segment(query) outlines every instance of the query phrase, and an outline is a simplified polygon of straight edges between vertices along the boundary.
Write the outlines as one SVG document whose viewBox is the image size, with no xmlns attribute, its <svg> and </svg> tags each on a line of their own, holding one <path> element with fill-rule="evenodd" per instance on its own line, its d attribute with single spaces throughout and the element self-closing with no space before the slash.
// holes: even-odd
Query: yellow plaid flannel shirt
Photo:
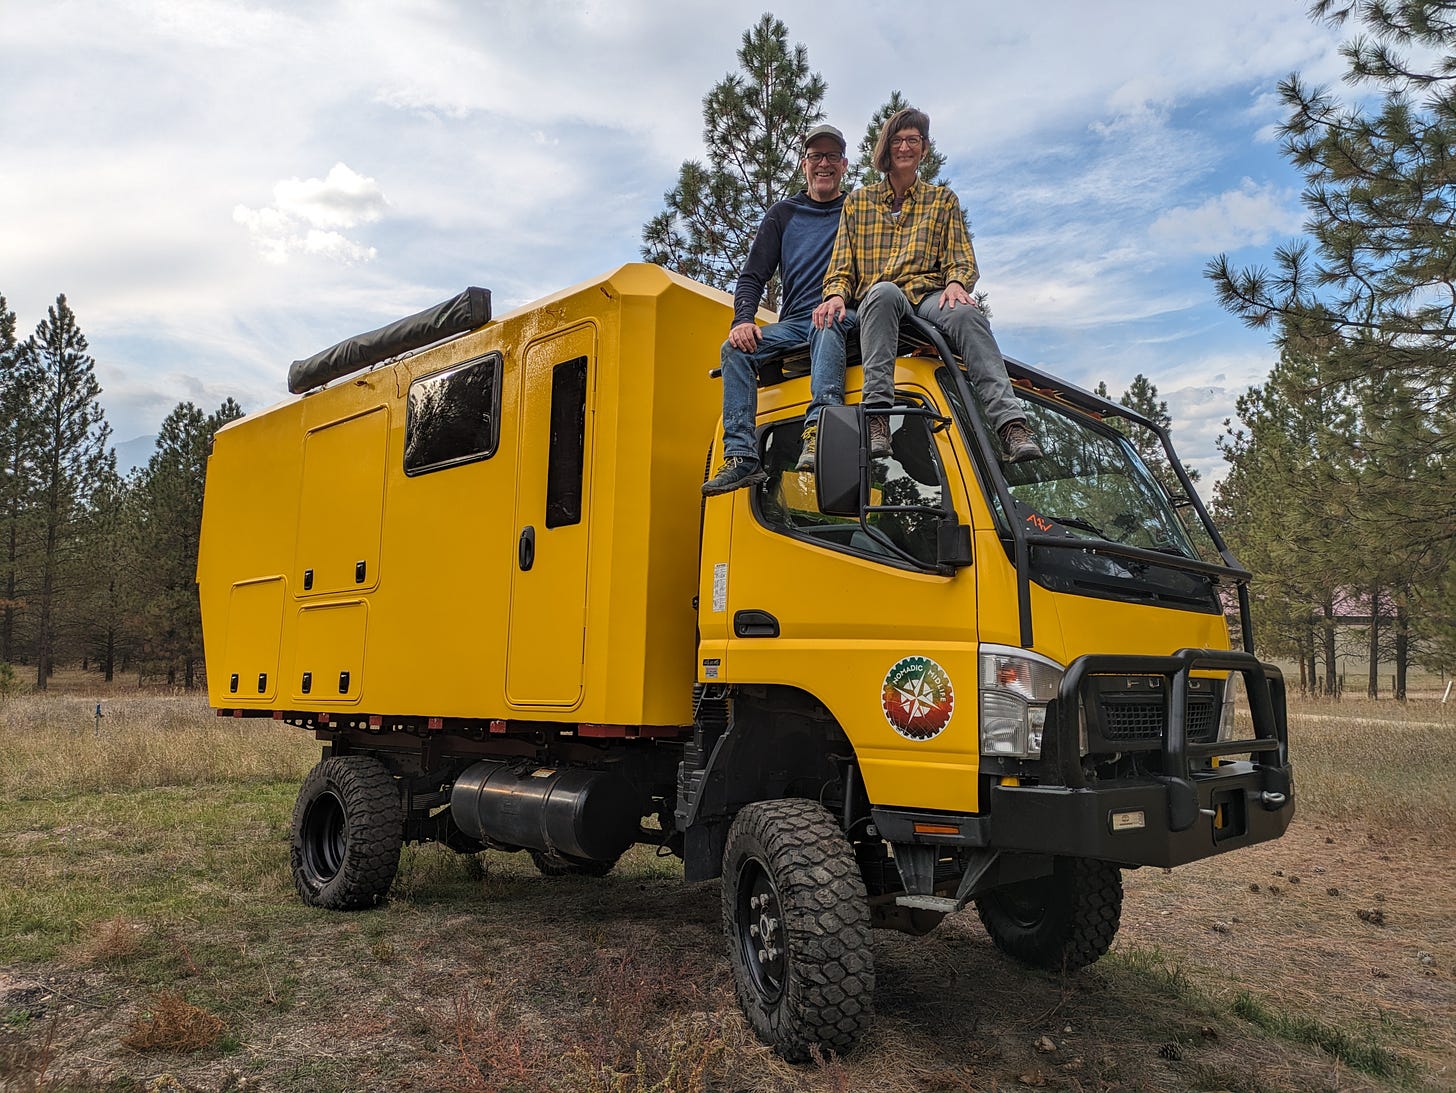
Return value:
<svg viewBox="0 0 1456 1093">
<path fill-rule="evenodd" d="M 914 306 L 932 292 L 940 292 L 950 281 L 958 281 L 970 293 L 978 278 L 976 260 L 957 196 L 950 189 L 916 180 L 907 192 L 898 217 L 891 217 L 892 189 L 887 179 L 852 192 L 846 199 L 824 283 L 824 298 L 840 294 L 849 306 L 856 306 L 872 285 L 883 280 L 897 284 Z"/>
</svg>

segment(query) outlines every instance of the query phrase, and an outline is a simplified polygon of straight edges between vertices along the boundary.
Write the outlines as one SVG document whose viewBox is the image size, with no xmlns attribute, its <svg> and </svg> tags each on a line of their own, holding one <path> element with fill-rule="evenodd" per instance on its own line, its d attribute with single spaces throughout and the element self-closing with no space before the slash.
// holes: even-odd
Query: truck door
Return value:
<svg viewBox="0 0 1456 1093">
<path fill-rule="evenodd" d="M 853 742 L 868 792 L 876 803 L 962 810 L 975 808 L 979 757 L 977 710 L 977 592 L 973 569 L 936 573 L 936 521 L 929 513 L 880 513 L 869 520 L 875 530 L 818 512 L 813 475 L 796 473 L 802 420 L 771 424 L 762 435 L 762 458 L 769 479 L 756 489 L 733 493 L 731 556 L 722 559 L 724 594 L 713 602 L 702 628 L 705 639 L 720 625 L 726 638 L 720 678 L 730 682 L 782 684 L 809 692 L 825 704 Z M 947 433 L 932 432 L 925 417 L 892 417 L 893 453 L 875 463 L 871 504 L 893 506 L 952 503 L 968 523 L 968 501 Z M 721 561 L 704 553 L 705 568 Z"/>
<path fill-rule="evenodd" d="M 521 371 L 515 523 L 516 549 L 511 587 L 506 682 L 507 700 L 511 705 L 573 707 L 580 701 L 583 682 L 589 522 L 585 519 L 590 497 L 596 331 L 590 323 L 531 342 L 524 351 Z"/>
</svg>

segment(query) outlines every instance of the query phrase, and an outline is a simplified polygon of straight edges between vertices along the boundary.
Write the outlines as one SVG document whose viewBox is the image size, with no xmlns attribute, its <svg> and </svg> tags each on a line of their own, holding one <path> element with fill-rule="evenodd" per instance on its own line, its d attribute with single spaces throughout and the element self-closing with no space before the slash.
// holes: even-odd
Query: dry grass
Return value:
<svg viewBox="0 0 1456 1093">
<path fill-rule="evenodd" d="M 214 1048 L 224 1029 L 222 1019 L 204 1009 L 189 1003 L 174 991 L 163 991 L 154 997 L 146 1010 L 134 1019 L 129 1030 L 120 1040 L 125 1046 L 137 1051 L 201 1052 Z"/>
<path fill-rule="evenodd" d="M 1364 821 L 1393 830 L 1422 832 L 1450 843 L 1456 836 L 1456 699 L 1444 706 L 1433 698 L 1403 703 L 1348 698 L 1341 700 L 1295 699 L 1290 702 L 1291 753 L 1295 764 L 1299 809 L 1338 822 Z"/>
<path fill-rule="evenodd" d="M 406 848 L 391 900 L 376 911 L 342 916 L 301 907 L 288 880 L 287 826 L 294 792 L 319 750 L 307 733 L 262 720 L 217 720 L 199 697 L 115 691 L 104 696 L 100 736 L 94 735 L 94 696 L 71 694 L 17 698 L 0 711 L 8 758 L 0 777 L 0 1025 L 0 1089 L 147 1088 L 165 1075 L 194 1089 L 409 1089 L 656 1093 L 721 1090 L 905 1093 L 1025 1087 L 1096 1091 L 1450 1088 L 1456 1065 L 1456 922 L 1448 912 L 1456 775 L 1456 704 L 1294 701 L 1290 712 L 1300 814 L 1287 839 L 1175 870 L 1129 872 L 1123 931 L 1110 957 L 1068 981 L 1019 969 L 996 952 L 969 911 L 922 939 L 875 935 L 877 1025 L 851 1057 L 791 1068 L 758 1043 L 737 1010 L 723 953 L 716 884 L 682 885 L 678 867 L 639 847 L 606 879 L 541 879 L 522 854 L 461 858 L 437 846 Z M 1359 918 L 1360 909 L 1384 909 L 1384 926 Z"/>
<path fill-rule="evenodd" d="M 123 961 L 137 954 L 148 929 L 143 925 L 129 921 L 122 916 L 118 915 L 98 923 L 79 941 L 67 949 L 65 956 L 68 962 L 76 965 L 101 964 Z"/>
<path fill-rule="evenodd" d="M 0 732 L 4 735 L 6 762 L 0 766 L 0 795 L 10 798 L 40 798 L 153 787 L 209 783 L 301 780 L 319 756 L 319 746 L 306 732 L 265 719 L 216 718 L 202 695 L 131 692 L 112 692 L 99 699 L 103 717 L 96 719 L 97 696 L 76 694 L 32 694 L 12 698 L 0 711 Z"/>
</svg>

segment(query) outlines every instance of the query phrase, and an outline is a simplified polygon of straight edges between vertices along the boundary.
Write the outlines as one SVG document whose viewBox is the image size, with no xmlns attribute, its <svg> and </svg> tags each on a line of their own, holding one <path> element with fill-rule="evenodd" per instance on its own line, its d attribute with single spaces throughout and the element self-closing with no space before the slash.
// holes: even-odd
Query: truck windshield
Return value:
<svg viewBox="0 0 1456 1093">
<path fill-rule="evenodd" d="M 1032 513 L 1057 525 L 1069 536 L 1108 541 L 1195 558 L 1195 551 L 1164 489 L 1126 437 L 1109 426 L 1076 412 L 1030 399 L 1023 399 L 1028 421 L 1046 455 L 1043 459 L 1002 466 L 1011 496 L 1028 511 L 1016 514 L 1024 520 Z"/>
<path fill-rule="evenodd" d="M 1035 534 L 1066 539 L 1071 549 L 1032 549 L 1031 578 L 1049 589 L 1086 595 L 1159 603 L 1210 612 L 1220 610 L 1216 579 L 1183 569 L 1173 559 L 1214 560 L 1196 547 L 1164 488 L 1129 439 L 1108 423 L 1016 388 L 1028 421 L 1045 458 L 1000 466 L 1015 510 L 1008 517 Z M 1076 548 L 1072 544 L 1094 546 L 1100 540 L 1168 555 L 1171 564 L 1166 567 Z M 941 382 L 968 439 L 972 432 L 958 386 L 946 371 Z M 999 519 L 1006 519 L 994 490 L 988 498 Z M 983 409 L 976 401 L 974 409 L 989 432 Z"/>
</svg>

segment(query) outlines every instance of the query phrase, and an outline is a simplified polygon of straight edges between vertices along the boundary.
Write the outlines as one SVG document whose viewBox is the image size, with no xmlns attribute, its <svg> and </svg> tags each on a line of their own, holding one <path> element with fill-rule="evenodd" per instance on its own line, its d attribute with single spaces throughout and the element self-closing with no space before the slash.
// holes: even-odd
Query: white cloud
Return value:
<svg viewBox="0 0 1456 1093">
<path fill-rule="evenodd" d="M 1246 176 L 1237 188 L 1209 197 L 1198 205 L 1174 208 L 1160 215 L 1151 225 L 1148 235 L 1164 251 L 1207 254 L 1238 249 L 1245 246 L 1262 244 L 1300 231 L 1302 216 L 1296 192 L 1267 182 L 1260 185 Z"/>
<path fill-rule="evenodd" d="M 499 3 L 429 0 L 393 5 L 327 0 L 68 0 L 63 4 L 10 4 L 0 22 L 1 139 L 8 157 L 0 179 L 0 289 L 28 329 L 58 292 L 67 292 L 106 376 L 105 402 L 121 436 L 151 432 L 183 392 L 237 392 L 250 410 L 281 397 L 287 361 L 435 302 L 471 282 L 492 287 L 501 310 L 637 258 L 641 226 L 658 209 L 682 159 L 713 159 L 702 143 L 701 98 L 735 63 L 741 36 L 763 10 L 709 0 Z M 854 141 L 893 88 L 930 112 L 952 181 L 971 211 L 998 326 L 1010 352 L 1095 380 L 1122 368 L 1151 372 L 1155 352 L 1243 333 L 1219 312 L 1187 253 L 1149 246 L 1149 228 L 1162 210 L 1199 211 L 1228 179 L 1248 174 L 1262 191 L 1290 186 L 1290 177 L 1242 163 L 1255 128 L 1274 119 L 1267 94 L 1292 69 L 1326 84 L 1343 68 L 1332 46 L 1340 35 L 1306 19 L 1300 6 L 1233 0 L 1213 9 L 1152 0 L 1026 8 L 971 0 L 948 16 L 947 41 L 974 42 L 957 63 L 939 63 L 959 48 L 928 42 L 890 8 L 839 20 L 809 0 L 783 0 L 773 8 L 830 86 L 823 109 Z"/>
<path fill-rule="evenodd" d="M 376 257 L 376 248 L 359 244 L 333 228 L 350 228 L 379 220 L 388 203 L 376 180 L 354 173 L 345 163 L 336 163 L 324 179 L 284 179 L 273 186 L 274 203 L 256 210 L 240 204 L 233 209 L 233 219 L 247 229 L 257 249 L 268 261 L 282 264 L 294 253 L 318 256 L 346 263 L 368 262 Z"/>
</svg>

